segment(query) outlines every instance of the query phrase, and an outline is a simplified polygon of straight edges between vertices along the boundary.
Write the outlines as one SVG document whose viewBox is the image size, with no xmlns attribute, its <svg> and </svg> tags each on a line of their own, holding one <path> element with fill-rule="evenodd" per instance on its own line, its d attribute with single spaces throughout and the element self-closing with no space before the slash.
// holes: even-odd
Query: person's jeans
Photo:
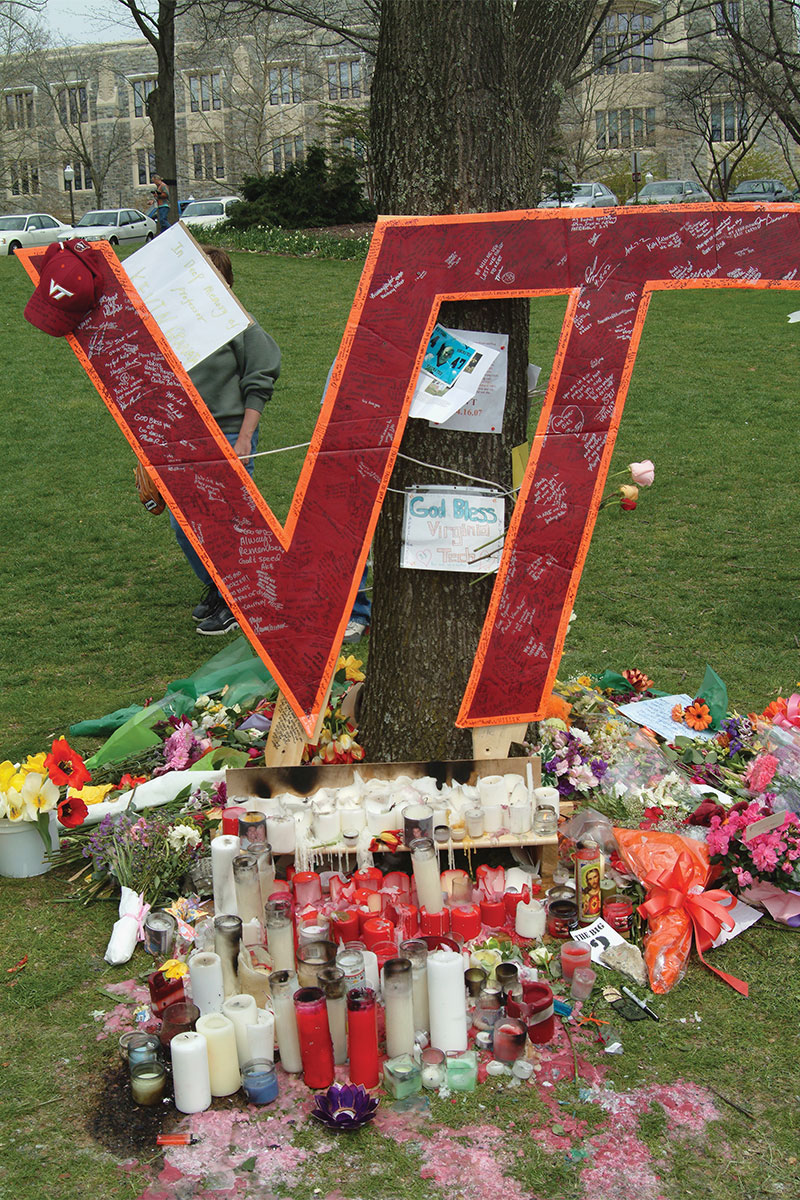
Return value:
<svg viewBox="0 0 800 1200">
<path fill-rule="evenodd" d="M 185 533 L 171 512 L 169 516 L 170 523 L 175 533 L 175 537 L 189 564 L 203 585 L 207 586 L 213 582 L 205 566 Z M 251 444 L 251 454 L 255 453 L 258 443 L 259 429 L 255 430 Z M 245 464 L 245 468 L 252 478 L 254 469 L 254 460 L 252 456 Z M 225 436 L 231 446 L 234 446 L 238 435 L 226 432 Z"/>
<path fill-rule="evenodd" d="M 361 582 L 354 602 L 352 611 L 350 616 L 350 620 L 355 620 L 367 625 L 371 622 L 371 600 L 369 595 L 366 590 L 368 574 L 368 568 L 365 566 Z"/>
</svg>

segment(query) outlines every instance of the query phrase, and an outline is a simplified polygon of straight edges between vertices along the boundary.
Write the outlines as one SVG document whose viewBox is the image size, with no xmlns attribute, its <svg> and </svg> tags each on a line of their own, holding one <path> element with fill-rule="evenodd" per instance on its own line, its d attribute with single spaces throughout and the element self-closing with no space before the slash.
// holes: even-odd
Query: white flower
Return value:
<svg viewBox="0 0 800 1200">
<path fill-rule="evenodd" d="M 50 813 L 56 806 L 60 796 L 60 790 L 50 779 L 37 772 L 29 772 L 26 776 L 21 789 L 21 795 L 25 809 L 23 820 L 36 821 L 39 812 Z"/>
<path fill-rule="evenodd" d="M 570 732 L 574 738 L 585 746 L 592 746 L 592 737 L 585 731 L 576 727 L 572 727 Z"/>
<path fill-rule="evenodd" d="M 180 853 L 184 848 L 197 845 L 201 840 L 201 835 L 194 827 L 186 825 L 177 825 L 172 828 L 167 836 L 168 841 L 173 850 Z"/>
</svg>

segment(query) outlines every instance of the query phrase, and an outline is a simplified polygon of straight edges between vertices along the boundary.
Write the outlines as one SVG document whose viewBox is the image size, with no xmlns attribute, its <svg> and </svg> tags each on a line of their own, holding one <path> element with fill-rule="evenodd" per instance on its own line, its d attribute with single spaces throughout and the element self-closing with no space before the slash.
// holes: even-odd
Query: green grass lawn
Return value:
<svg viewBox="0 0 800 1200">
<path fill-rule="evenodd" d="M 793 690 L 799 678 L 798 521 L 795 494 L 796 327 L 785 320 L 796 303 L 787 293 L 702 290 L 655 295 L 649 311 L 612 469 L 649 457 L 656 463 L 656 483 L 632 514 L 613 508 L 601 513 L 577 600 L 562 673 L 637 665 L 664 689 L 694 691 L 708 661 L 727 682 L 732 704 L 746 710 Z M 133 488 L 133 454 L 66 344 L 37 332 L 21 318 L 31 284 L 15 259 L 0 262 L 3 376 L 0 424 L 5 502 L 0 510 L 1 759 L 39 751 L 72 722 L 162 694 L 169 679 L 187 676 L 221 646 L 196 636 L 189 614 L 199 592 L 164 518 L 147 515 Z M 796 1024 L 798 1008 L 798 935 L 765 923 L 726 949 L 721 966 L 751 982 L 752 999 L 745 1002 L 693 962 L 686 980 L 659 1006 L 664 1020 L 625 1028 L 625 1055 L 614 1061 L 593 1050 L 616 1089 L 668 1088 L 679 1078 L 716 1090 L 748 1110 L 750 1118 L 720 1100 L 719 1119 L 700 1133 L 676 1136 L 654 1091 L 642 1100 L 638 1136 L 651 1149 L 667 1199 L 752 1200 L 800 1197 L 796 1137 Z M 85 911 L 59 902 L 69 888 L 56 872 L 37 881 L 0 881 L 0 1022 L 5 1044 L 0 1059 L 0 1196 L 32 1200 L 46 1188 L 54 1200 L 72 1200 L 80 1194 L 139 1197 L 159 1162 L 154 1148 L 136 1154 L 126 1170 L 86 1132 L 86 1120 L 100 1103 L 114 1047 L 98 1040 L 91 1010 L 113 1007 L 105 986 L 148 969 L 141 949 L 130 967 L 111 972 L 101 960 L 113 909 L 105 904 Z M 261 450 L 308 441 L 360 274 L 358 263 L 236 254 L 237 294 L 283 348 L 283 373 L 262 425 Z M 395 1200 L 461 1195 L 420 1178 L 417 1146 L 378 1136 L 335 1143 L 304 1127 L 296 1135 L 314 1156 L 302 1186 L 281 1185 L 273 1194 L 307 1200 L 315 1194 Z M 490 1085 L 459 1107 L 436 1102 L 435 1119 L 455 1127 L 487 1120 L 525 1132 L 514 1176 L 524 1199 L 583 1198 L 579 1168 L 541 1150 L 530 1130 L 553 1119 L 535 1100 Z M 280 517 L 284 516 L 299 473 L 303 450 L 259 459 L 255 479 Z M 532 309 L 531 360 L 550 370 L 564 308 L 564 299 L 537 300 Z M 597 1114 L 572 1083 L 563 1083 L 552 1096 L 589 1129 Z M 638 1191 L 604 1191 L 595 1187 L 596 1200 L 641 1200 Z M 7 972 L 26 953 L 30 962 L 20 974 Z"/>
</svg>

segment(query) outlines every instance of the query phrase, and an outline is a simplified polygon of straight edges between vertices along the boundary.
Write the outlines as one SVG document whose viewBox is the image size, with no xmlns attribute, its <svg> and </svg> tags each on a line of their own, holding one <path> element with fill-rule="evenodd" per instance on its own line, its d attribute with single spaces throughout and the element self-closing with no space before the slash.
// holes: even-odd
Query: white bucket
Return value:
<svg viewBox="0 0 800 1200">
<path fill-rule="evenodd" d="M 36 823 L 25 821 L 12 821 L 3 817 L 0 821 L 0 876 L 15 878 L 25 878 L 39 875 L 48 871 L 51 864 L 45 860 L 45 848 Z M 58 849 L 58 838 L 55 813 L 51 813 L 49 828 L 51 843 L 54 849 Z"/>
</svg>

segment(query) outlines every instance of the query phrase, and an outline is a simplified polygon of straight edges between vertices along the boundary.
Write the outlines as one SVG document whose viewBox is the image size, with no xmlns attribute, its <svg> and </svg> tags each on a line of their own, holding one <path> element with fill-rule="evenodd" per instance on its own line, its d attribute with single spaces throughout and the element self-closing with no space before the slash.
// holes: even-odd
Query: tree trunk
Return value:
<svg viewBox="0 0 800 1200">
<path fill-rule="evenodd" d="M 434 214 L 518 208 L 522 198 L 518 151 L 518 110 L 511 0 L 473 0 L 467 5 L 442 4 L 440 0 L 384 0 L 377 58 L 371 93 L 372 135 L 378 210 L 386 214 Z M 375 538 L 373 608 L 368 676 L 362 722 L 363 737 L 371 760 L 471 757 L 470 731 L 455 729 L 454 721 L 468 677 L 492 585 L 490 578 L 470 586 L 476 577 L 459 573 L 409 570 L 399 568 L 403 496 L 388 493 Z M 502 435 L 474 434 L 429 428 L 426 421 L 408 421 L 400 453 L 511 487 L 510 450 L 525 437 L 528 336 L 527 301 L 446 304 L 439 313 L 443 324 L 467 329 L 500 331 L 509 335 L 509 382 Z M 399 459 L 391 485 L 400 489 L 418 484 L 467 484 L 471 481 Z"/>
<path fill-rule="evenodd" d="M 168 186 L 170 198 L 170 222 L 175 223 L 179 217 L 177 186 L 176 134 L 175 125 L 175 22 L 176 0 L 158 0 L 157 37 L 148 37 L 156 51 L 158 68 L 156 85 L 147 98 L 147 111 L 153 128 L 156 171 Z"/>
</svg>

